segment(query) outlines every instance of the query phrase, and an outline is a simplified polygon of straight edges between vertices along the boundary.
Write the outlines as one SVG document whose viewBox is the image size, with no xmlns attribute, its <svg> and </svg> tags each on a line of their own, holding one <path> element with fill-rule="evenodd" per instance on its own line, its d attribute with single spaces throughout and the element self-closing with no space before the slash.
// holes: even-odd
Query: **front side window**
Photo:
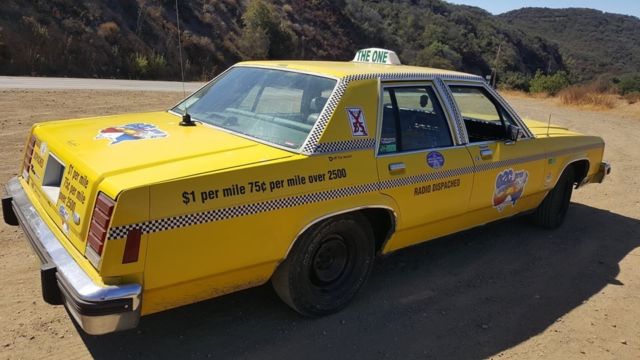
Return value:
<svg viewBox="0 0 640 360">
<path fill-rule="evenodd" d="M 511 116 L 484 88 L 476 86 L 469 86 L 450 86 L 451 91 L 463 118 L 469 138 L 469 142 L 478 142 L 483 141 L 507 139 L 507 129 L 508 125 L 517 125 Z"/>
<path fill-rule="evenodd" d="M 382 125 L 379 154 L 410 151 L 452 146 L 453 144 L 447 120 L 443 110 L 431 86 L 412 86 L 410 87 L 386 87 L 383 92 L 382 117 Z"/>
<path fill-rule="evenodd" d="M 292 149 L 299 149 L 306 139 L 336 84 L 336 80 L 312 75 L 280 70 L 245 67 L 236 67 L 227 72 L 220 78 L 201 89 L 171 110 L 184 115 L 187 110 L 193 119 L 247 136 Z"/>
</svg>

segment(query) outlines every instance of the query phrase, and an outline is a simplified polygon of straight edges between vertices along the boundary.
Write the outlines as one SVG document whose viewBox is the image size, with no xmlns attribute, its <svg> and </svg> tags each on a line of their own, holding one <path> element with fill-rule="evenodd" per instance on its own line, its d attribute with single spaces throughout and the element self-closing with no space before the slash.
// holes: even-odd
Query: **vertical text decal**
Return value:
<svg viewBox="0 0 640 360">
<path fill-rule="evenodd" d="M 352 136 L 357 137 L 364 137 L 368 136 L 365 118 L 364 113 L 361 108 L 348 108 L 346 109 L 348 116 L 348 118 L 352 132 Z"/>
</svg>

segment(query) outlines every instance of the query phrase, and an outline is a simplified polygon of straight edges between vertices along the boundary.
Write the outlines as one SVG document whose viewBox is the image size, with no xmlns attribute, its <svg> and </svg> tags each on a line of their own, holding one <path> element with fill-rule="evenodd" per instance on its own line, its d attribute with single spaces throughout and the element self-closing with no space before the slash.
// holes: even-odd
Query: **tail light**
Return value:
<svg viewBox="0 0 640 360">
<path fill-rule="evenodd" d="M 28 144 L 25 154 L 23 165 L 23 178 L 28 181 L 31 163 L 36 141 L 36 137 L 33 135 L 31 135 Z"/>
<path fill-rule="evenodd" d="M 106 240 L 110 221 L 116 202 L 104 194 L 103 193 L 99 193 L 96 200 L 92 214 L 87 239 L 88 245 L 86 249 L 85 254 L 95 267 L 97 268 L 104 248 L 104 244 Z"/>
</svg>

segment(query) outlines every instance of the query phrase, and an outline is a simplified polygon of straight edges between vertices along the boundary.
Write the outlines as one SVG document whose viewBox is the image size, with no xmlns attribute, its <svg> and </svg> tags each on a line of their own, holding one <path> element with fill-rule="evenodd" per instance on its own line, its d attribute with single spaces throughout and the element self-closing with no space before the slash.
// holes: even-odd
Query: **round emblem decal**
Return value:
<svg viewBox="0 0 640 360">
<path fill-rule="evenodd" d="M 436 151 L 432 151 L 427 154 L 427 163 L 431 168 L 438 169 L 443 167 L 445 161 L 444 157 L 441 153 Z"/>
</svg>

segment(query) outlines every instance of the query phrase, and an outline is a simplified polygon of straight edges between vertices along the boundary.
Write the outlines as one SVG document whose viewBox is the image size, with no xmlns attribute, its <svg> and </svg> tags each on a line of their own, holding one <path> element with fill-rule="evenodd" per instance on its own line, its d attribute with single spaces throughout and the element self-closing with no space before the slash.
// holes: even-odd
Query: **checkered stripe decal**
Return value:
<svg viewBox="0 0 640 360">
<path fill-rule="evenodd" d="M 346 197 L 379 190 L 379 184 L 377 183 L 363 184 L 337 189 L 279 199 L 275 199 L 257 203 L 242 205 L 234 207 L 212 210 L 204 212 L 183 215 L 159 219 L 140 223 L 121 226 L 110 229 L 108 239 L 116 239 L 126 237 L 129 230 L 136 228 L 140 229 L 144 233 L 151 233 L 185 227 L 200 224 L 219 221 L 244 216 L 282 209 L 294 207 L 306 204 L 321 202 L 334 199 Z"/>
<path fill-rule="evenodd" d="M 547 155 L 543 154 L 482 164 L 478 166 L 471 166 L 428 173 L 365 184 L 356 185 L 342 188 L 301 195 L 226 208 L 165 218 L 110 228 L 108 238 L 109 240 L 123 238 L 127 236 L 129 230 L 138 228 L 144 233 L 151 233 L 224 220 L 244 216 L 294 207 L 306 204 L 321 202 L 383 190 L 439 180 L 466 175 L 543 159 L 547 157 L 557 156 L 600 147 L 600 145 L 587 145 L 579 147 L 557 151 Z"/>
<path fill-rule="evenodd" d="M 428 182 L 445 179 L 447 178 L 460 176 L 472 173 L 474 172 L 474 167 L 472 166 L 467 167 L 436 172 L 422 174 L 401 178 L 386 180 L 380 183 L 380 189 L 387 189 Z"/>
<path fill-rule="evenodd" d="M 331 95 L 309 135 L 302 147 L 302 153 L 309 155 L 327 153 L 326 148 L 335 147 L 337 143 L 320 144 L 319 141 L 336 109 L 348 86 L 351 81 L 376 79 L 385 80 L 413 80 L 418 81 L 422 80 L 435 81 L 437 86 L 444 86 L 441 80 L 484 81 L 481 77 L 472 75 L 437 75 L 429 73 L 381 73 L 379 74 L 361 74 L 345 76 L 339 82 L 335 90 Z M 338 151 L 373 149 L 375 146 L 375 142 L 369 147 L 358 147 L 364 144 L 360 142 L 349 143 L 357 147 L 342 147 Z M 466 134 L 466 130 L 460 122 L 460 116 L 456 116 L 456 126 L 458 130 L 458 143 L 464 143 L 460 134 Z M 447 98 L 449 113 L 453 113 L 455 106 L 451 107 L 451 103 L 452 99 Z M 447 94 L 447 90 L 439 92 Z M 340 146 L 346 146 L 342 141 Z"/>
<path fill-rule="evenodd" d="M 302 149 L 302 153 L 307 154 L 313 154 L 316 147 L 321 137 L 336 109 L 339 102 L 347 88 L 349 81 L 345 79 L 340 80 L 334 91 L 328 100 L 325 106 L 313 127 L 309 136 L 303 145 Z"/>
<path fill-rule="evenodd" d="M 125 238 L 129 230 L 136 228 L 140 229 L 143 233 L 151 233 L 218 221 L 270 211 L 289 208 L 307 204 L 321 202 L 341 198 L 398 187 L 456 176 L 473 172 L 473 167 L 460 168 L 390 180 L 352 186 L 302 195 L 227 208 L 219 209 L 203 212 L 159 219 L 140 223 L 121 226 L 110 229 L 108 239 Z"/>
<path fill-rule="evenodd" d="M 581 151 L 591 150 L 592 149 L 600 148 L 603 146 L 599 145 L 595 145 L 589 144 L 591 145 L 585 145 L 578 147 L 567 149 L 560 150 L 547 154 L 548 157 L 552 157 L 565 155 Z"/>
<path fill-rule="evenodd" d="M 325 143 L 321 143 L 317 145 L 314 151 L 314 154 L 329 153 L 339 152 L 353 150 L 373 149 L 375 146 L 375 139 L 363 138 L 365 139 L 357 139 L 340 141 Z"/>
<path fill-rule="evenodd" d="M 481 172 L 503 167 L 511 166 L 519 164 L 527 163 L 533 161 L 544 159 L 546 158 L 546 154 L 539 154 L 541 155 L 536 155 L 524 157 L 505 160 L 493 162 L 488 162 L 480 164 L 475 167 L 476 172 Z"/>
</svg>

